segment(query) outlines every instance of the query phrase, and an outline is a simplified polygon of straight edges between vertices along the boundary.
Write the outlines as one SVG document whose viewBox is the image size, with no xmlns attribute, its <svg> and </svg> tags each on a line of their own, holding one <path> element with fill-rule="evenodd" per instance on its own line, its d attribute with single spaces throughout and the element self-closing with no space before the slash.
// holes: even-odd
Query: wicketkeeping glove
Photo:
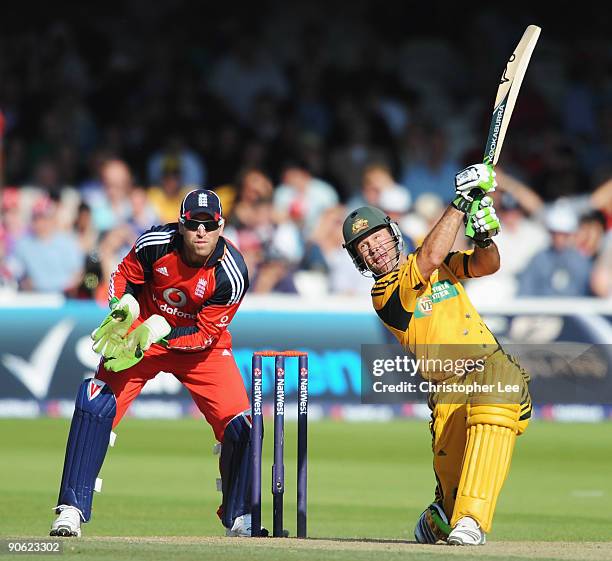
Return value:
<svg viewBox="0 0 612 561">
<path fill-rule="evenodd" d="M 455 194 L 462 197 L 468 201 L 472 201 L 478 194 L 485 194 L 494 191 L 497 184 L 495 180 L 496 175 L 492 165 L 482 163 L 469 166 L 455 175 Z"/>
<path fill-rule="evenodd" d="M 130 294 L 125 294 L 121 299 L 113 298 L 110 303 L 111 312 L 106 317 L 97 329 L 92 332 L 91 337 L 94 342 L 92 349 L 96 352 L 101 354 L 105 357 L 113 356 L 117 351 L 116 349 L 134 321 L 139 315 L 140 310 L 138 301 Z"/>
<path fill-rule="evenodd" d="M 166 336 L 171 332 L 171 326 L 161 315 L 152 315 L 140 325 L 128 334 L 122 339 L 122 343 L 115 348 L 115 355 L 105 360 L 104 367 L 108 370 L 116 372 L 128 369 L 138 363 L 144 357 L 144 353 L 149 349 L 151 345 L 162 340 Z"/>
</svg>

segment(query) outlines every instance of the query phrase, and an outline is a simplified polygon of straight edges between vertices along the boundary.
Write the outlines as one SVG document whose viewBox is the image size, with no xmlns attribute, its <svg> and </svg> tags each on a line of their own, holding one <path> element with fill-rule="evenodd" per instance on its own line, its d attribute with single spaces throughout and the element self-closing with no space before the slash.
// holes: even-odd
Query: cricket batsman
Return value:
<svg viewBox="0 0 612 561">
<path fill-rule="evenodd" d="M 431 428 L 434 470 L 437 483 L 434 502 L 422 513 L 415 527 L 415 538 L 419 543 L 434 544 L 440 540 L 453 545 L 483 545 L 491 526 L 498 497 L 509 470 L 516 437 L 525 432 L 532 410 L 528 389 L 529 376 L 513 358 L 505 353 L 466 295 L 460 280 L 492 274 L 499 269 L 500 255 L 492 238 L 501 230 L 490 193 L 496 188 L 495 173 L 490 165 L 476 164 L 458 173 L 455 179 L 456 197 L 416 251 L 406 257 L 402 252 L 402 236 L 397 225 L 379 209 L 370 206 L 362 207 L 350 213 L 343 225 L 344 246 L 360 272 L 376 279 L 371 293 L 374 308 L 385 326 L 411 354 L 417 357 L 461 357 L 479 360 L 481 367 L 461 376 L 451 372 L 429 371 L 420 373 L 425 379 L 448 384 L 429 393 L 428 401 L 432 412 Z M 473 227 L 474 250 L 462 252 L 450 252 L 458 232 L 464 224 Z M 458 379 L 482 389 L 467 394 L 444 392 Z M 498 382 L 514 389 L 508 394 L 497 392 Z"/>
<path fill-rule="evenodd" d="M 94 488 L 114 429 L 146 383 L 161 371 L 170 372 L 184 385 L 212 428 L 221 448 L 219 465 L 222 491 L 222 503 L 217 513 L 230 536 L 251 536 L 250 491 L 250 414 L 247 393 L 232 353 L 231 335 L 227 328 L 238 309 L 249 284 L 247 269 L 241 253 L 222 236 L 224 219 L 219 198 L 212 190 L 196 189 L 187 194 L 181 204 L 178 222 L 152 228 L 140 237 L 112 275 L 109 290 L 111 312 L 92 334 L 94 350 L 103 355 L 95 377 L 82 382 L 77 393 L 75 408 L 67 443 L 65 460 L 56 511 L 57 516 L 49 534 L 53 536 L 81 536 L 81 524 L 90 521 Z"/>
</svg>

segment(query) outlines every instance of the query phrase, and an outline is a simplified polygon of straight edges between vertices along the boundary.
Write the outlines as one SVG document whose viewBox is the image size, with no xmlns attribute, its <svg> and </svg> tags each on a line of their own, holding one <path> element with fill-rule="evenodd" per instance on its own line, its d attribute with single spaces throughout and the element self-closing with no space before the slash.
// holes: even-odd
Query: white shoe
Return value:
<svg viewBox="0 0 612 561">
<path fill-rule="evenodd" d="M 449 535 L 447 542 L 450 545 L 484 545 L 486 542 L 486 534 L 481 529 L 477 522 L 472 517 L 462 517 L 457 523 Z"/>
<path fill-rule="evenodd" d="M 74 507 L 66 505 L 60 505 L 58 508 L 60 509 L 60 513 L 52 525 L 50 536 L 73 537 L 81 537 L 81 515 L 79 510 Z"/>
<path fill-rule="evenodd" d="M 236 517 L 231 529 L 226 529 L 226 536 L 231 537 L 251 537 L 251 514 L 249 513 Z"/>
</svg>

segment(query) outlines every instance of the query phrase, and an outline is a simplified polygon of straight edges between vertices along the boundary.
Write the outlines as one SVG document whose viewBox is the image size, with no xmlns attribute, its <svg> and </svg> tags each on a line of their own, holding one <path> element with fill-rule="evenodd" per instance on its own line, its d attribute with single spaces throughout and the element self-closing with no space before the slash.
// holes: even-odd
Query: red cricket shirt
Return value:
<svg viewBox="0 0 612 561">
<path fill-rule="evenodd" d="M 226 329 L 236 312 L 249 285 L 248 272 L 243 258 L 238 249 L 221 236 L 215 249 L 205 265 L 200 267 L 192 267 L 183 262 L 180 256 L 180 250 L 183 239 L 179 233 L 177 223 L 155 226 L 138 238 L 131 250 L 111 276 L 109 290 L 109 298 L 119 298 L 128 292 L 134 295 L 140 306 L 140 319 L 144 320 L 154 314 L 162 315 L 173 328 L 166 338 L 169 349 L 184 351 L 202 351 L 209 348 L 231 348 L 231 333 Z"/>
</svg>

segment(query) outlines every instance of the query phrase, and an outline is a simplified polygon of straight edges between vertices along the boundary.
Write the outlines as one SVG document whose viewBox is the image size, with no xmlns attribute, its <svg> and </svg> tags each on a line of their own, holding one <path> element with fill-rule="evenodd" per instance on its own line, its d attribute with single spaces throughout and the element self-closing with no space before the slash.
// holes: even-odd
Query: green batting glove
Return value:
<svg viewBox="0 0 612 561">
<path fill-rule="evenodd" d="M 171 327 L 165 319 L 159 315 L 152 315 L 140 325 L 128 334 L 122 339 L 123 344 L 118 346 L 116 350 L 116 354 L 106 360 L 104 364 L 106 369 L 116 372 L 128 369 L 135 365 L 144 357 L 144 353 L 149 349 L 152 344 L 160 341 L 169 334 Z"/>
<path fill-rule="evenodd" d="M 109 357 L 114 356 L 117 352 L 117 346 L 128 331 L 134 321 L 139 315 L 140 310 L 138 302 L 131 294 L 125 294 L 121 299 L 113 298 L 109 304 L 112 311 L 106 317 L 97 329 L 92 332 L 91 337 L 94 342 L 92 349 L 97 353 L 101 353 L 104 357 Z"/>
<path fill-rule="evenodd" d="M 497 217 L 492 198 L 488 196 L 484 196 L 478 203 L 473 210 L 470 211 L 467 216 L 466 235 L 471 238 L 476 242 L 483 242 L 490 239 L 501 231 L 501 225 L 498 217 Z"/>
<path fill-rule="evenodd" d="M 464 198 L 469 201 L 472 201 L 474 196 L 473 190 L 480 191 L 482 195 L 489 193 L 495 190 L 497 183 L 495 180 L 496 175 L 494 169 L 490 164 L 480 163 L 468 167 L 456 174 L 455 179 L 455 194 Z"/>
</svg>

